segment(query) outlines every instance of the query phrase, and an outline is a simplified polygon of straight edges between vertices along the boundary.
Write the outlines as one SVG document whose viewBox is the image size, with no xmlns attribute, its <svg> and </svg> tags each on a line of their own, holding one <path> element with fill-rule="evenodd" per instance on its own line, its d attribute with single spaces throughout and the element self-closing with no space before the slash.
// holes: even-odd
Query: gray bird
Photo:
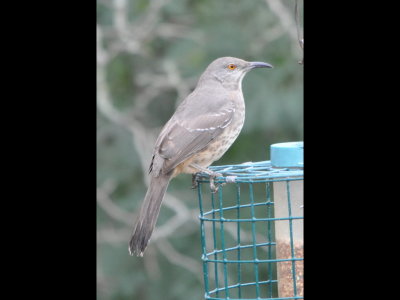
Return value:
<svg viewBox="0 0 400 300">
<path fill-rule="evenodd" d="M 129 244 L 129 251 L 131 255 L 135 254 L 142 257 L 156 223 L 164 195 L 171 179 L 181 173 L 194 174 L 200 172 L 205 172 L 211 175 L 216 174 L 207 169 L 213 162 L 221 158 L 238 136 L 243 126 L 245 118 L 245 105 L 241 86 L 242 80 L 246 73 L 255 68 L 273 68 L 270 64 L 262 62 L 249 62 L 235 57 L 223 57 L 215 60 L 209 65 L 201 76 L 194 91 L 186 97 L 178 107 L 173 115 L 163 128 L 156 142 L 149 170 L 151 178 L 147 192 L 134 228 L 132 237 Z"/>
</svg>

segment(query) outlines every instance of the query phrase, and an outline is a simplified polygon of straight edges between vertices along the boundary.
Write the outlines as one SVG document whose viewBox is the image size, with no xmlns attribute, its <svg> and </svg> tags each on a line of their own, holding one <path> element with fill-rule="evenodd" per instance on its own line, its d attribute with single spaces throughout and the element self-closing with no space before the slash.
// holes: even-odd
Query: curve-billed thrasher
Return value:
<svg viewBox="0 0 400 300">
<path fill-rule="evenodd" d="M 195 89 L 178 107 L 173 115 L 163 128 L 156 142 L 150 167 L 151 180 L 135 226 L 129 246 L 129 253 L 142 256 L 155 226 L 159 213 L 162 201 L 170 180 L 181 173 L 187 173 L 194 174 L 200 172 L 213 173 L 206 168 L 217 160 L 225 153 L 235 140 L 241 131 L 245 117 L 245 106 L 241 86 L 242 79 L 247 72 L 254 68 L 264 67 L 273 68 L 270 64 L 262 62 L 249 62 L 233 57 L 223 57 L 217 59 L 210 64 L 201 76 Z"/>
</svg>

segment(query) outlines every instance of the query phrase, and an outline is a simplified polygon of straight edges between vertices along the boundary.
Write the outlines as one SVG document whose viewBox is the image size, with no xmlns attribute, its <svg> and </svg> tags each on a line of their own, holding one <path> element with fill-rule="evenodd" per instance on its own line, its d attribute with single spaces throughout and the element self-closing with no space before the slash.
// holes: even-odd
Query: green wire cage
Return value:
<svg viewBox="0 0 400 300">
<path fill-rule="evenodd" d="M 214 179 L 218 189 L 215 193 L 211 193 L 209 176 L 203 173 L 197 177 L 200 217 L 203 270 L 204 275 L 205 299 L 211 300 L 230 299 L 255 299 L 259 300 L 274 299 L 304 299 L 303 280 L 304 249 L 303 240 L 303 142 L 277 144 L 271 145 L 271 161 L 253 162 L 236 165 L 229 165 L 209 167 L 213 171 L 223 175 Z"/>
</svg>

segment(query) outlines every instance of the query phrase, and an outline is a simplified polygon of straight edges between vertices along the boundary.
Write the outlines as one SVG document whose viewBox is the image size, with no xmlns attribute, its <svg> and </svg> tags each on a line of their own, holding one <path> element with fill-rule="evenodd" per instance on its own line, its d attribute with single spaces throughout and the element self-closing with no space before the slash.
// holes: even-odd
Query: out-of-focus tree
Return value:
<svg viewBox="0 0 400 300">
<path fill-rule="evenodd" d="M 200 261 L 200 243 L 196 193 L 190 189 L 191 177 L 183 175 L 173 180 L 166 195 L 155 232 L 143 258 L 130 257 L 128 253 L 128 243 L 137 211 L 146 192 L 148 181 L 147 172 L 155 140 L 162 126 L 170 117 L 178 104 L 195 87 L 198 77 L 213 59 L 223 56 L 234 56 L 249 60 L 265 61 L 274 65 L 274 69 L 253 71 L 246 76 L 243 82 L 243 91 L 246 102 L 246 121 L 241 134 L 232 147 L 217 164 L 229 164 L 269 159 L 269 144 L 303 139 L 303 67 L 297 63 L 302 57 L 302 50 L 299 46 L 294 13 L 294 0 L 217 0 L 97 0 L 97 9 L 97 283 L 98 299 L 138 299 L 142 300 L 165 299 L 203 299 L 202 267 Z"/>
</svg>

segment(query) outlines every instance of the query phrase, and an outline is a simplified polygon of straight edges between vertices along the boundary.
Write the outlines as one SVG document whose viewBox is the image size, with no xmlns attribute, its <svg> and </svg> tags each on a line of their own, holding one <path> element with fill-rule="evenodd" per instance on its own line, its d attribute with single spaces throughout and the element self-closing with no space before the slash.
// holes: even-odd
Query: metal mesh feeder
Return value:
<svg viewBox="0 0 400 300">
<path fill-rule="evenodd" d="M 271 161 L 252 162 L 235 165 L 213 166 L 211 170 L 224 175 L 215 179 L 215 184 L 220 187 L 216 193 L 211 193 L 208 175 L 202 173 L 197 177 L 201 233 L 203 270 L 204 275 L 205 299 L 249 299 L 265 300 L 270 299 L 303 299 L 303 188 L 303 174 L 302 165 L 290 163 L 293 166 L 286 166 L 287 161 L 281 159 L 282 150 L 272 148 L 303 147 L 298 143 L 283 143 L 271 145 Z"/>
</svg>

